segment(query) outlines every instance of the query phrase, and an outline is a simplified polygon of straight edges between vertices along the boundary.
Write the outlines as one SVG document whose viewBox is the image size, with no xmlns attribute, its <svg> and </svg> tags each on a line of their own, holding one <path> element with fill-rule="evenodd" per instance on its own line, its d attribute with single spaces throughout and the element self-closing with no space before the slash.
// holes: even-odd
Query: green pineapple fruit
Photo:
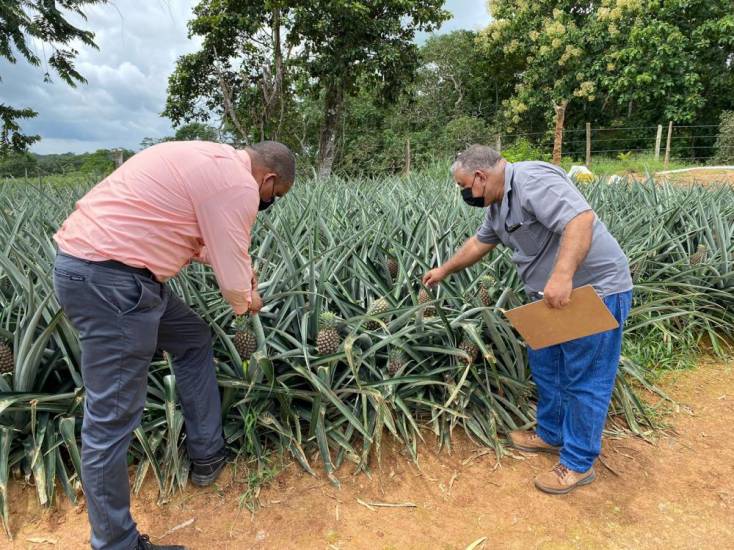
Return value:
<svg viewBox="0 0 734 550">
<path fill-rule="evenodd" d="M 317 335 L 317 347 L 319 355 L 332 355 L 337 353 L 341 343 L 341 339 L 336 327 L 337 316 L 331 312 L 323 312 L 320 317 L 320 329 Z"/>
<path fill-rule="evenodd" d="M 706 261 L 707 257 L 707 247 L 703 244 L 699 244 L 697 248 L 696 252 L 691 255 L 689 260 L 691 265 L 698 265 Z"/>
<path fill-rule="evenodd" d="M 235 333 L 232 339 L 233 344 L 238 353 L 243 360 L 249 360 L 254 352 L 256 351 L 258 346 L 256 337 L 251 328 L 249 320 L 244 314 L 235 318 L 233 325 Z"/>
<path fill-rule="evenodd" d="M 474 363 L 477 359 L 480 351 L 477 345 L 473 342 L 467 339 L 463 339 L 459 345 L 459 349 L 465 353 L 469 357 L 463 357 L 462 360 L 466 365 L 470 365 Z"/>
<path fill-rule="evenodd" d="M 386 267 L 388 272 L 393 280 L 397 279 L 399 271 L 399 264 L 397 260 L 392 251 L 390 251 L 386 261 Z"/>
<path fill-rule="evenodd" d="M 496 283 L 495 278 L 489 275 L 487 275 L 481 278 L 479 289 L 479 297 L 481 302 L 483 306 L 488 307 L 492 306 L 491 293 L 493 288 Z"/>
<path fill-rule="evenodd" d="M 395 375 L 399 371 L 405 366 L 405 354 L 400 348 L 394 348 L 389 351 L 388 357 L 388 371 L 390 375 Z"/>
<path fill-rule="evenodd" d="M 12 373 L 14 369 L 14 359 L 13 352 L 8 342 L 0 340 L 0 375 L 8 373 Z"/>
<path fill-rule="evenodd" d="M 431 294 L 427 291 L 425 289 L 421 288 L 418 295 L 418 301 L 421 306 L 430 302 L 431 302 L 432 298 Z M 425 306 L 423 312 L 424 317 L 431 317 L 435 316 L 436 312 L 435 308 L 432 306 Z"/>
<path fill-rule="evenodd" d="M 380 298 L 372 302 L 367 312 L 368 315 L 377 317 L 382 315 L 390 310 L 390 305 L 388 301 L 384 298 Z M 374 320 L 369 320 L 364 326 L 369 330 L 375 330 L 379 328 L 381 324 Z"/>
</svg>

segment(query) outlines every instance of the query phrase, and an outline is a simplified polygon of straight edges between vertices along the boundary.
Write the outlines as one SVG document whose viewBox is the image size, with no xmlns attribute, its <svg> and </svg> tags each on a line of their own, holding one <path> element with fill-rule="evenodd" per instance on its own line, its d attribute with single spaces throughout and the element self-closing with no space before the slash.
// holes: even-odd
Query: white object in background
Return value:
<svg viewBox="0 0 734 550">
<path fill-rule="evenodd" d="M 618 175 L 613 175 L 611 176 L 610 176 L 607 182 L 607 183 L 611 185 L 620 183 L 624 182 L 624 178 Z"/>
<path fill-rule="evenodd" d="M 593 177 L 593 173 L 584 165 L 575 165 L 571 167 L 568 173 L 568 176 L 573 179 L 580 174 L 587 174 Z"/>
</svg>

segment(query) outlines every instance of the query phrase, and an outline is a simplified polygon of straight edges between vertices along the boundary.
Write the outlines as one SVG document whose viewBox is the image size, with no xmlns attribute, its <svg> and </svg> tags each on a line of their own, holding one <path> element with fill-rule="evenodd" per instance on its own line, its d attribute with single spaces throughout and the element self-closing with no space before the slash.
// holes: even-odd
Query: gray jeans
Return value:
<svg viewBox="0 0 734 550">
<path fill-rule="evenodd" d="M 221 403 L 214 370 L 211 333 L 207 324 L 165 286 L 159 283 L 143 270 L 90 262 L 59 253 L 54 268 L 54 286 L 59 301 L 65 313 L 80 335 L 83 383 L 85 388 L 85 401 L 82 431 L 82 479 L 92 531 L 91 543 L 94 549 L 125 550 L 136 547 L 138 532 L 130 513 L 130 503 L 127 453 L 133 430 L 140 424 L 146 397 L 148 367 L 157 348 L 163 349 L 172 355 L 178 393 L 185 420 L 188 454 L 193 459 L 204 459 L 220 451 L 224 445 L 221 421 Z"/>
</svg>

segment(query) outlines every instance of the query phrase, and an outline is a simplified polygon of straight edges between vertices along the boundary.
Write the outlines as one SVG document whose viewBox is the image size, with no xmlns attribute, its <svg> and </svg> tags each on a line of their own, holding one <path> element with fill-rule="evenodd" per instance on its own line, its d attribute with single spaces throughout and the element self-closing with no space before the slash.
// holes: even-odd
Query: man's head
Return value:
<svg viewBox="0 0 734 550">
<path fill-rule="evenodd" d="M 497 151 L 487 146 L 475 144 L 457 155 L 455 162 L 451 165 L 451 172 L 457 184 L 461 187 L 464 200 L 471 206 L 483 207 L 502 200 L 504 192 L 504 170 L 506 162 Z"/>
<path fill-rule="evenodd" d="M 281 143 L 274 141 L 263 141 L 246 148 L 251 160 L 252 175 L 258 184 L 260 195 L 260 209 L 264 210 L 273 204 L 277 198 L 282 197 L 289 192 L 294 182 L 296 163 L 295 157 L 288 147 Z"/>
</svg>

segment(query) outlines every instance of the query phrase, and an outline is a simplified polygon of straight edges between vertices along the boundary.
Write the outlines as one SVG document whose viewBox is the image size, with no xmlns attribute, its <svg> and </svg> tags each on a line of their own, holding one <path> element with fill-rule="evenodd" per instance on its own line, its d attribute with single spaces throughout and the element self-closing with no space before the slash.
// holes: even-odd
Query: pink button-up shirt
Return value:
<svg viewBox="0 0 734 550">
<path fill-rule="evenodd" d="M 76 208 L 54 237 L 61 251 L 91 261 L 115 260 L 131 266 L 148 268 L 162 282 L 172 277 L 194 258 L 211 264 L 223 295 L 237 314 L 245 313 L 251 298 L 252 267 L 248 250 L 260 200 L 258 186 L 251 173 L 251 161 L 247 153 L 227 145 L 208 142 L 192 141 L 162 143 L 141 151 L 97 185 L 76 204 Z"/>
</svg>

